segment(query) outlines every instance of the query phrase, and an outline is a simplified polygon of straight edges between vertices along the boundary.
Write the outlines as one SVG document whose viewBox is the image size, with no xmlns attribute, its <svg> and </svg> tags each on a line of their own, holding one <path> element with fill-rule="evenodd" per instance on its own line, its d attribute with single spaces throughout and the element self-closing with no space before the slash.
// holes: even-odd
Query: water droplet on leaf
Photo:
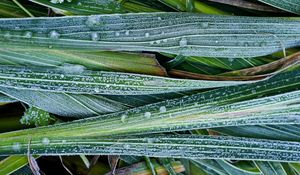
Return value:
<svg viewBox="0 0 300 175">
<path fill-rule="evenodd" d="M 49 33 L 49 37 L 52 39 L 59 39 L 60 35 L 57 31 L 54 30 Z"/>
<path fill-rule="evenodd" d="M 22 148 L 21 147 L 20 143 L 16 142 L 18 143 L 14 143 L 12 147 L 12 148 L 14 151 L 18 151 Z"/>
<path fill-rule="evenodd" d="M 91 35 L 91 39 L 94 41 L 98 41 L 99 40 L 99 36 L 98 33 L 93 32 Z"/>
<path fill-rule="evenodd" d="M 184 47 L 187 46 L 187 39 L 186 38 L 182 38 L 179 42 L 180 47 Z"/>
<path fill-rule="evenodd" d="M 159 109 L 159 111 L 163 113 L 164 112 L 166 112 L 166 107 L 165 106 L 161 106 Z"/>
<path fill-rule="evenodd" d="M 121 122 L 124 123 L 125 123 L 125 119 L 126 121 L 127 116 L 123 114 L 121 117 Z"/>
<path fill-rule="evenodd" d="M 28 31 L 24 33 L 24 37 L 27 38 L 32 38 L 33 34 L 32 32 Z"/>
<path fill-rule="evenodd" d="M 151 117 L 151 113 L 149 112 L 145 112 L 144 115 L 145 118 L 149 119 Z"/>
<path fill-rule="evenodd" d="M 44 145 L 47 145 L 51 142 L 50 141 L 48 138 L 44 138 L 43 137 L 42 142 Z"/>
<path fill-rule="evenodd" d="M 204 22 L 199 25 L 203 28 L 206 28 L 210 25 L 208 24 L 210 23 Z"/>
</svg>

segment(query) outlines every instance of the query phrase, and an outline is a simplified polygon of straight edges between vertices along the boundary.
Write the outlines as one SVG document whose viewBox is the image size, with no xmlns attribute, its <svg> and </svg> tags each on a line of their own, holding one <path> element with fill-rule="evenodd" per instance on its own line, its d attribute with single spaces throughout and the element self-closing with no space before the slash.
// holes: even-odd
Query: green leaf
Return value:
<svg viewBox="0 0 300 175">
<path fill-rule="evenodd" d="M 113 100 L 111 100 L 102 96 L 74 94 L 62 93 L 45 92 L 28 90 L 19 90 L 11 88 L 4 88 L 0 87 L 0 91 L 4 93 L 13 98 L 26 103 L 32 106 L 35 106 L 48 112 L 62 116 L 67 116 L 77 118 L 83 118 L 88 117 L 95 116 L 106 113 L 114 112 L 126 109 L 129 107 L 123 104 Z"/>
<path fill-rule="evenodd" d="M 263 126 L 252 126 L 232 127 L 216 128 L 212 129 L 220 133 L 235 136 L 245 137 L 249 137 L 273 139 L 283 140 L 292 141 L 300 141 L 300 129 L 299 125 L 278 125 L 270 126 L 267 125 Z"/>
<path fill-rule="evenodd" d="M 202 2 L 193 0 L 158 0 L 161 2 L 165 4 L 174 9 L 179 10 L 177 11 L 198 12 L 208 14 L 225 15 L 229 14 L 219 9 Z"/>
<path fill-rule="evenodd" d="M 16 18 L 27 17 L 29 16 L 11 0 L 1 0 L 0 5 L 0 17 L 10 18 L 12 17 Z M 47 16 L 47 9 L 40 6 L 38 6 L 38 7 L 31 4 L 24 3 L 22 3 L 26 1 L 20 1 L 25 8 L 33 14 L 35 15 L 33 16 Z"/>
<path fill-rule="evenodd" d="M 88 69 L 93 70 L 101 70 L 112 71 L 127 72 L 147 74 L 164 76 L 166 75 L 165 71 L 159 64 L 152 54 L 141 54 L 118 52 L 87 52 L 57 50 L 41 49 L 30 49 L 28 48 L 25 52 L 21 50 L 7 49 L 0 49 L 0 63 L 4 65 L 11 65 L 34 66 L 57 67 L 62 66 L 66 64 L 78 64 L 84 66 Z"/>
<path fill-rule="evenodd" d="M 289 163 L 290 166 L 295 170 L 295 174 L 297 174 L 298 173 L 299 175 L 300 171 L 300 163 Z"/>
<path fill-rule="evenodd" d="M 17 102 L 17 100 L 6 95 L 2 94 L 0 94 L 0 103 L 10 103 Z"/>
<path fill-rule="evenodd" d="M 254 57 L 266 55 L 288 48 L 299 46 L 300 34 L 300 23 L 298 18 L 268 18 L 225 16 L 210 16 L 198 14 L 182 13 L 156 13 L 122 14 L 69 17 L 53 18 L 7 19 L 0 19 L 0 41 L 2 48 L 17 48 L 21 50 L 28 48 L 39 47 L 41 48 L 94 50 L 151 51 L 175 54 L 180 54 L 184 56 L 195 56 L 233 58 Z"/>
<path fill-rule="evenodd" d="M 151 174 L 151 171 L 147 166 L 145 162 L 139 162 L 141 163 L 136 163 L 128 166 L 116 169 L 115 174 L 118 175 L 131 174 L 138 175 Z M 171 164 L 172 168 L 174 168 L 175 169 L 177 173 L 183 172 L 184 170 L 184 168 L 180 161 L 172 161 Z M 160 175 L 167 174 L 168 172 L 164 167 L 156 163 L 153 163 L 154 168 L 158 175 Z M 111 173 L 113 172 L 109 172 Z M 105 175 L 108 175 L 109 173 L 108 174 Z"/>
<path fill-rule="evenodd" d="M 283 2 L 280 0 L 258 0 L 264 3 L 268 4 L 277 8 L 290 12 L 300 15 L 300 4 L 298 0 L 286 0 Z"/>
<path fill-rule="evenodd" d="M 49 1 L 51 0 L 29 0 L 40 5 L 53 9 L 56 13 L 66 15 L 81 15 L 102 14 L 118 13 L 135 12 L 155 12 L 160 11 L 155 5 L 151 6 L 147 4 L 147 2 L 124 1 L 124 2 L 119 1 L 115 0 L 103 0 L 99 1 L 95 0 L 74 0 L 70 2 L 64 1 L 66 2 L 60 3 L 53 3 Z"/>
<path fill-rule="evenodd" d="M 259 169 L 263 174 L 267 174 L 282 175 L 287 175 L 287 174 L 284 169 L 282 165 L 280 164 L 282 163 L 276 162 L 268 162 L 256 161 L 254 162 Z"/>
<path fill-rule="evenodd" d="M 12 155 L 14 156 L 10 156 L 0 161 L 0 174 L 7 175 L 17 171 L 28 164 L 28 160 L 27 156 L 26 156 Z M 38 158 L 38 156 L 35 156 L 35 158 Z"/>
<path fill-rule="evenodd" d="M 260 173 L 258 172 L 252 172 L 244 170 L 236 166 L 235 166 L 224 160 L 216 160 L 217 163 L 230 175 L 237 175 L 235 174 L 244 175 L 260 175 Z"/>
<path fill-rule="evenodd" d="M 209 175 L 214 174 L 223 175 L 227 175 L 226 171 L 214 160 L 204 159 L 203 160 L 199 159 L 200 160 L 192 160 L 191 162 L 195 167 L 198 171 L 202 171 L 207 172 L 205 173 Z"/>
<path fill-rule="evenodd" d="M 57 13 L 68 15 L 86 15 L 104 13 L 120 13 L 125 12 L 125 11 L 124 7 L 123 9 L 120 2 L 113 0 L 114 1 L 108 0 L 97 1 L 93 0 L 74 0 L 70 2 L 66 1 L 62 3 L 53 3 L 49 0 L 29 0 L 31 1 L 38 4 L 51 8 Z"/>
<path fill-rule="evenodd" d="M 5 88 L 11 88 L 29 90 L 33 90 L 51 92 L 60 92 L 78 94 L 95 94 L 118 95 L 136 95 L 159 94 L 192 90 L 196 90 L 243 84 L 248 83 L 252 83 L 252 81 L 245 82 L 231 81 L 209 81 L 203 80 L 203 81 L 176 79 L 159 77 L 144 75 L 124 73 L 100 71 L 91 71 L 85 70 L 85 67 L 78 65 L 66 65 L 56 69 L 46 69 L 39 67 L 32 67 L 0 66 L 0 87 Z"/>
<path fill-rule="evenodd" d="M 205 158 L 210 159 L 233 159 L 274 161 L 295 162 L 300 162 L 300 146 L 299 142 L 289 142 L 270 140 L 215 136 L 185 135 L 154 135 L 148 136 L 127 136 L 104 138 L 89 138 L 85 137 L 77 138 L 68 137 L 60 138 L 54 138 L 46 136 L 32 138 L 30 149 L 32 154 L 51 155 L 61 154 L 64 155 L 90 154 L 119 155 L 130 155 L 158 157 L 190 158 L 195 159 Z M 4 155 L 15 154 L 27 154 L 27 146 L 26 139 L 24 140 L 20 138 L 16 139 L 5 139 L 1 138 L 0 149 L 0 154 Z M 18 148 L 16 145 L 18 142 Z"/>
</svg>

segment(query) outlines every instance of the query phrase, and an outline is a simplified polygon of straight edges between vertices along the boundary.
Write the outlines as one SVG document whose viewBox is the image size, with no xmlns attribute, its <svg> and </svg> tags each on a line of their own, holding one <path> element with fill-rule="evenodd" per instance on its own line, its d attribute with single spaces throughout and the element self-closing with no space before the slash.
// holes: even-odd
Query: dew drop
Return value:
<svg viewBox="0 0 300 175">
<path fill-rule="evenodd" d="M 98 41 L 99 40 L 99 36 L 98 33 L 93 32 L 91 35 L 91 39 L 94 41 Z"/>
<path fill-rule="evenodd" d="M 204 22 L 199 25 L 203 28 L 206 28 L 210 25 L 208 24 L 210 23 Z"/>
<path fill-rule="evenodd" d="M 156 43 L 159 44 L 162 42 L 159 40 L 157 40 Z"/>
<path fill-rule="evenodd" d="M 130 145 L 126 144 L 124 146 L 125 149 L 129 149 L 130 147 Z"/>
<path fill-rule="evenodd" d="M 228 58 L 228 59 L 229 62 L 233 62 L 234 60 L 234 58 Z"/>
<path fill-rule="evenodd" d="M 57 31 L 54 30 L 49 33 L 49 37 L 52 39 L 57 39 L 61 36 L 60 35 Z"/>
<path fill-rule="evenodd" d="M 151 35 L 149 33 L 145 33 L 145 37 L 149 37 Z"/>
<path fill-rule="evenodd" d="M 83 73 L 86 69 L 84 66 L 80 65 L 64 64 L 64 65 L 58 68 L 60 70 L 66 74 L 79 74 Z"/>
<path fill-rule="evenodd" d="M 32 38 L 33 34 L 32 32 L 28 31 L 24 33 L 24 37 L 27 38 Z"/>
<path fill-rule="evenodd" d="M 163 39 L 162 41 L 166 43 L 167 41 L 168 43 L 168 39 Z"/>
<path fill-rule="evenodd" d="M 127 37 L 129 35 L 129 31 L 126 31 L 125 34 Z"/>
<path fill-rule="evenodd" d="M 97 87 L 93 89 L 95 90 L 94 91 L 97 93 L 101 92 L 99 91 L 101 90 Z"/>
<path fill-rule="evenodd" d="M 100 25 L 99 22 L 99 18 L 96 16 L 89 16 L 86 22 L 85 23 L 87 26 L 88 27 L 92 29 L 98 25 Z"/>
<path fill-rule="evenodd" d="M 151 117 L 151 113 L 149 112 L 145 112 L 144 115 L 145 118 L 149 119 Z"/>
<path fill-rule="evenodd" d="M 11 37 L 10 33 L 8 32 L 4 34 L 4 38 L 6 39 L 10 39 Z"/>
<path fill-rule="evenodd" d="M 115 36 L 120 36 L 120 34 L 121 33 L 117 32 L 116 31 Z"/>
<path fill-rule="evenodd" d="M 187 46 L 187 39 L 186 38 L 182 38 L 179 42 L 180 47 L 184 47 Z"/>
<path fill-rule="evenodd" d="M 48 138 L 44 138 L 43 137 L 42 142 L 44 145 L 47 145 L 51 142 L 50 141 Z"/>
<path fill-rule="evenodd" d="M 147 142 L 149 143 L 153 143 L 154 141 L 154 139 L 152 138 L 147 138 Z"/>
<path fill-rule="evenodd" d="M 20 143 L 16 142 L 18 143 L 14 143 L 12 147 L 12 148 L 14 151 L 18 151 L 22 148 L 21 147 Z"/>
<path fill-rule="evenodd" d="M 158 20 L 162 20 L 162 18 L 160 17 L 158 17 Z"/>
<path fill-rule="evenodd" d="M 249 45 L 248 41 L 247 43 L 246 41 L 244 44 L 245 47 L 248 47 Z"/>
<path fill-rule="evenodd" d="M 127 116 L 123 114 L 121 117 L 121 122 L 124 123 L 125 123 L 125 119 L 126 121 Z"/>
<path fill-rule="evenodd" d="M 165 106 L 161 106 L 159 109 L 159 110 L 161 113 L 166 112 L 166 107 Z"/>
<path fill-rule="evenodd" d="M 83 4 L 80 2 L 78 2 L 77 5 L 80 6 Z"/>
<path fill-rule="evenodd" d="M 254 89 L 250 91 L 252 92 L 250 93 L 255 94 L 256 92 L 256 90 Z"/>
</svg>

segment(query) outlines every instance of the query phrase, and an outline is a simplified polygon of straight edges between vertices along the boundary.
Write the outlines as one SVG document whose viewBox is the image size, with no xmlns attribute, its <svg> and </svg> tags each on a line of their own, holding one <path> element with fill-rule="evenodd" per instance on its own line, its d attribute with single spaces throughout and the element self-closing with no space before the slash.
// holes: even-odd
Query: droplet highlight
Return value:
<svg viewBox="0 0 300 175">
<path fill-rule="evenodd" d="M 33 34 L 32 32 L 28 31 L 24 33 L 24 37 L 27 38 L 32 38 Z"/>
<path fill-rule="evenodd" d="M 187 39 L 186 38 L 182 38 L 179 42 L 180 47 L 184 47 L 187 46 Z"/>
<path fill-rule="evenodd" d="M 151 117 L 151 113 L 149 112 L 145 112 L 144 115 L 145 118 L 149 119 Z"/>
<path fill-rule="evenodd" d="M 98 41 L 99 39 L 99 34 L 94 32 L 94 33 L 91 34 L 91 39 L 94 41 Z"/>
<path fill-rule="evenodd" d="M 18 143 L 14 143 L 12 147 L 13 150 L 16 151 L 20 151 L 21 147 L 20 143 L 16 142 Z"/>
<path fill-rule="evenodd" d="M 166 112 L 166 107 L 165 106 L 161 106 L 159 109 L 159 110 L 161 113 Z"/>
<path fill-rule="evenodd" d="M 59 39 L 60 35 L 57 31 L 54 30 L 49 33 L 49 37 L 52 39 Z"/>
<path fill-rule="evenodd" d="M 44 145 L 47 145 L 51 142 L 50 141 L 48 138 L 44 138 L 43 137 L 42 142 Z"/>
<path fill-rule="evenodd" d="M 127 116 L 123 114 L 121 117 L 121 122 L 124 123 L 125 123 Z"/>
</svg>

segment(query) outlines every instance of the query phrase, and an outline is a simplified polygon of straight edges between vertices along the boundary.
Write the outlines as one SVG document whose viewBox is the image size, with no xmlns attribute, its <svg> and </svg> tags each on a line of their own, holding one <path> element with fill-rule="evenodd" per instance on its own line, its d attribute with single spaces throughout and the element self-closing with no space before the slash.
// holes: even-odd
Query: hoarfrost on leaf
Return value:
<svg viewBox="0 0 300 175">
<path fill-rule="evenodd" d="M 39 109 L 35 107 L 32 107 L 28 108 L 20 120 L 20 121 L 22 124 L 29 125 L 34 124 L 36 126 L 45 126 L 49 124 L 51 120 L 51 117 L 49 113 L 40 109 Z"/>
</svg>

